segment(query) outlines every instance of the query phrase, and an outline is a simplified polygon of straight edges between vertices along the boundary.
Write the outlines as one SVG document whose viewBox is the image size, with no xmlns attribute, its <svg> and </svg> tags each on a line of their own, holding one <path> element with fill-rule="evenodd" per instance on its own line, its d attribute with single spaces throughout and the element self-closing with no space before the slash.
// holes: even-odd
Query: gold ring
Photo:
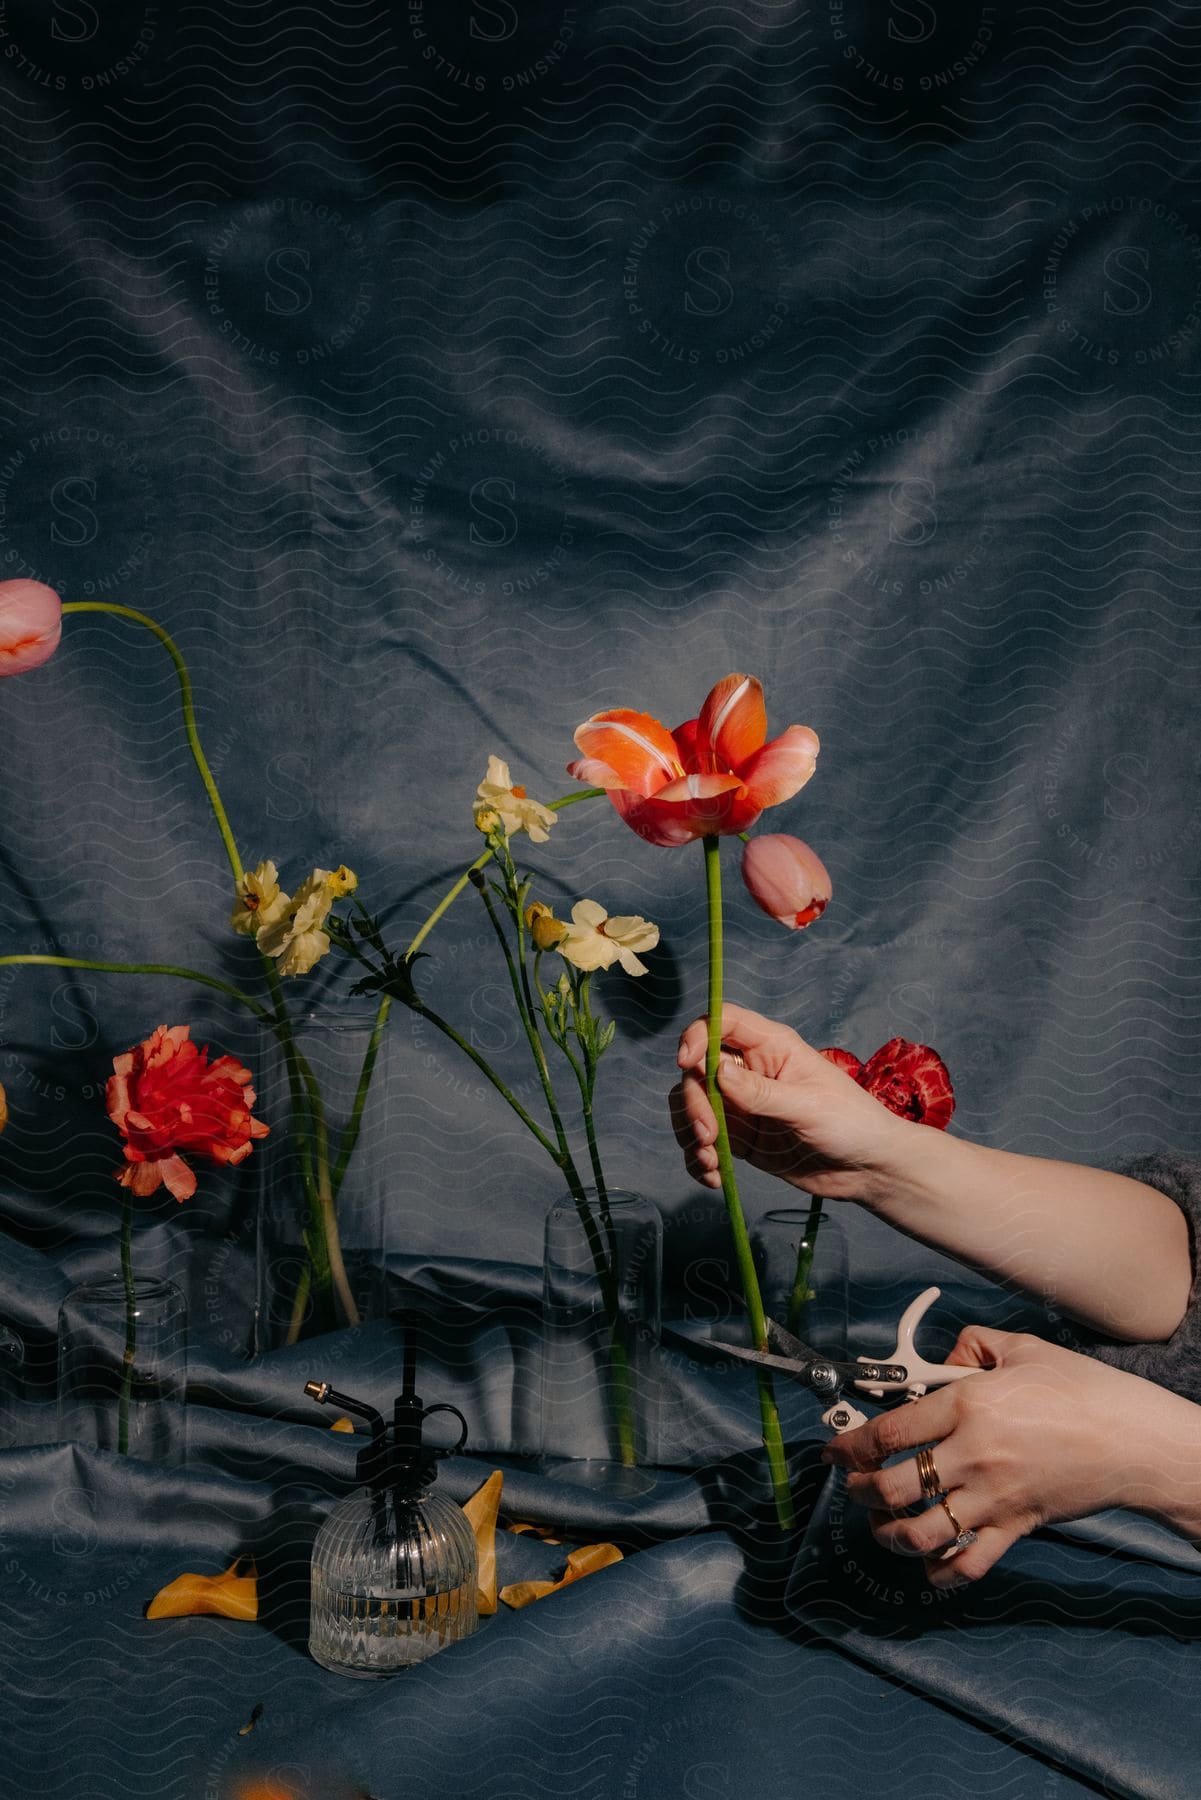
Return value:
<svg viewBox="0 0 1201 1800">
<path fill-rule="evenodd" d="M 721 1053 L 741 1068 L 746 1069 L 747 1065 L 743 1054 L 738 1050 L 722 1043 L 720 1049 Z"/>
<path fill-rule="evenodd" d="M 933 1500 L 941 1497 L 946 1491 L 937 1471 L 932 1451 L 926 1447 L 918 1450 L 916 1457 L 916 1462 L 920 1483 L 920 1489 L 922 1497 Z"/>
<path fill-rule="evenodd" d="M 963 1527 L 951 1508 L 946 1497 L 942 1496 L 938 1502 L 945 1512 L 955 1534 L 953 1540 L 938 1553 L 940 1560 L 948 1560 L 977 1541 L 978 1534 L 975 1530 Z"/>
</svg>

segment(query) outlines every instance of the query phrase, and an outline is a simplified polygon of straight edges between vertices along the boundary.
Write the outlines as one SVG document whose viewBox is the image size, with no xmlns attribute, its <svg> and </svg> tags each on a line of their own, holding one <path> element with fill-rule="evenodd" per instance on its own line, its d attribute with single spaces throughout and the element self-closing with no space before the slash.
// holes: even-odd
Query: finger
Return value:
<svg viewBox="0 0 1201 1800">
<path fill-rule="evenodd" d="M 899 1518 L 889 1511 L 875 1510 L 869 1513 L 869 1522 L 874 1536 L 882 1546 L 898 1554 L 918 1556 L 935 1562 L 957 1538 L 955 1528 L 946 1510 L 941 1504 L 935 1503 L 919 1514 Z M 957 1490 L 950 1496 L 949 1505 L 962 1531 L 978 1530 L 985 1520 L 986 1507 L 963 1490 Z"/>
<path fill-rule="evenodd" d="M 669 1097 L 669 1109 L 676 1139 L 686 1154 L 698 1145 L 710 1144 L 716 1140 L 716 1122 L 703 1082 L 694 1076 L 687 1076 L 673 1088 Z"/>
<path fill-rule="evenodd" d="M 725 1004 L 722 1010 L 722 1042 L 743 1051 L 773 1046 L 783 1035 L 794 1036 L 787 1027 L 765 1016 L 733 1004 Z M 681 1067 L 695 1067 L 704 1062 L 708 1038 L 708 1020 L 703 1018 L 693 1022 L 681 1037 L 677 1060 Z"/>
<path fill-rule="evenodd" d="M 892 1455 L 927 1443 L 935 1443 L 950 1436 L 956 1421 L 953 1387 L 945 1387 L 913 1402 L 879 1414 L 865 1424 L 835 1437 L 823 1447 L 821 1458 L 822 1462 L 861 1471 L 873 1471 Z"/>
<path fill-rule="evenodd" d="M 909 1458 L 884 1468 L 848 1474 L 847 1495 L 855 1504 L 886 1513 L 914 1506 L 931 1498 L 923 1491 L 916 1458 Z M 953 1434 L 934 1446 L 935 1468 L 940 1493 L 956 1488 L 962 1475 L 960 1460 L 955 1448 Z"/>
<path fill-rule="evenodd" d="M 962 1329 L 955 1345 L 944 1360 L 949 1364 L 986 1368 L 1002 1366 L 1006 1359 L 1006 1353 L 1014 1346 L 1019 1335 L 978 1325 L 968 1325 Z"/>
<path fill-rule="evenodd" d="M 926 1562 L 926 1574 L 931 1586 L 940 1590 L 949 1590 L 965 1586 L 983 1577 L 1030 1528 L 1022 1522 L 1002 1526 L 982 1525 L 978 1528 L 976 1542 L 944 1560 L 936 1556 Z"/>
</svg>

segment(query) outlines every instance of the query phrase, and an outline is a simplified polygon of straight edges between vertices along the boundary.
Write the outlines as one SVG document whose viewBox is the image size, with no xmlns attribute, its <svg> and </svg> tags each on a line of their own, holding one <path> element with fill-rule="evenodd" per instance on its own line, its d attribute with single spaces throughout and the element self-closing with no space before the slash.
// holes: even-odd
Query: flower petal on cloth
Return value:
<svg viewBox="0 0 1201 1800">
<path fill-rule="evenodd" d="M 496 1531 L 503 1488 L 503 1471 L 496 1469 L 462 1507 L 475 1536 L 478 1556 L 477 1607 L 480 1616 L 492 1616 L 497 1610 Z"/>
<path fill-rule="evenodd" d="M 213 1576 L 185 1573 L 159 1590 L 147 1606 L 144 1616 L 149 1619 L 203 1615 L 218 1615 L 241 1620 L 255 1620 L 258 1612 L 257 1575 L 253 1562 L 247 1575 L 237 1574 L 245 1559 L 237 1558 L 222 1575 Z"/>
<path fill-rule="evenodd" d="M 621 1551 L 612 1543 L 598 1543 L 580 1547 L 569 1554 L 564 1573 L 558 1580 L 538 1580 L 509 1584 L 500 1591 L 499 1599 L 512 1609 L 517 1610 L 623 1559 Z"/>
</svg>

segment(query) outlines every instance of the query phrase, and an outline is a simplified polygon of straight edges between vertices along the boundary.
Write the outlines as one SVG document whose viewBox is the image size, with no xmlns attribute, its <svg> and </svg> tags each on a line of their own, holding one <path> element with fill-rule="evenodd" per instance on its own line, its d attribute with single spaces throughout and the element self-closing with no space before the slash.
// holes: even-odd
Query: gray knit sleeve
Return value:
<svg viewBox="0 0 1201 1800">
<path fill-rule="evenodd" d="M 1152 1154 L 1122 1163 L 1115 1171 L 1160 1190 L 1179 1206 L 1188 1220 L 1193 1273 L 1188 1307 L 1179 1327 L 1170 1339 L 1156 1343 L 1101 1344 L 1088 1349 L 1086 1353 L 1102 1361 L 1135 1374 L 1197 1402 L 1201 1402 L 1201 1197 L 1201 1162 L 1180 1156 Z"/>
</svg>

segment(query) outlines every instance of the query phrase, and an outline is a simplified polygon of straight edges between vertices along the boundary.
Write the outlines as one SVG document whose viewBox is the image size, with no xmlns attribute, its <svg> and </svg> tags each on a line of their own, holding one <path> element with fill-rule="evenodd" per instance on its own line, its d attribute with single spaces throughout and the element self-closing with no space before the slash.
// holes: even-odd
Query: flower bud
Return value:
<svg viewBox="0 0 1201 1800">
<path fill-rule="evenodd" d="M 767 834 L 751 838 L 744 847 L 742 862 L 743 878 L 752 897 L 761 909 L 791 929 L 804 928 L 822 914 L 832 894 L 831 879 L 822 861 L 806 843 L 789 834 Z"/>
<path fill-rule="evenodd" d="M 50 659 L 59 643 L 61 634 L 62 603 L 57 593 L 45 584 L 28 578 L 0 582 L 0 677 L 19 674 L 37 667 Z"/>
<path fill-rule="evenodd" d="M 525 921 L 537 950 L 542 951 L 553 949 L 562 942 L 568 931 L 566 924 L 555 919 L 551 908 L 540 902 L 533 902 L 526 908 Z"/>
<path fill-rule="evenodd" d="M 344 897 L 355 892 L 358 886 L 358 876 L 343 863 L 329 875 L 329 886 L 332 893 L 337 897 Z"/>
</svg>

